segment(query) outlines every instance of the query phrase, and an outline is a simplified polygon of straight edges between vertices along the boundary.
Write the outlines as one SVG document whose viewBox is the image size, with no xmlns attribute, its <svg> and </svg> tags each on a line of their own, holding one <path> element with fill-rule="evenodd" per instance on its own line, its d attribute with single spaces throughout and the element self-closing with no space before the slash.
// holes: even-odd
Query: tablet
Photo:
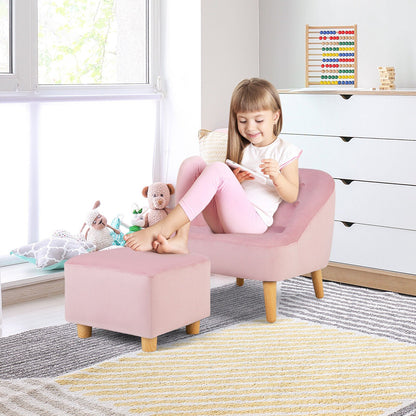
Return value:
<svg viewBox="0 0 416 416">
<path fill-rule="evenodd" d="M 254 178 L 254 180 L 262 184 L 274 186 L 272 181 L 269 177 L 254 171 L 228 159 L 227 158 L 226 163 L 227 165 L 234 169 L 239 168 L 243 171 L 245 171 L 251 174 Z"/>
</svg>

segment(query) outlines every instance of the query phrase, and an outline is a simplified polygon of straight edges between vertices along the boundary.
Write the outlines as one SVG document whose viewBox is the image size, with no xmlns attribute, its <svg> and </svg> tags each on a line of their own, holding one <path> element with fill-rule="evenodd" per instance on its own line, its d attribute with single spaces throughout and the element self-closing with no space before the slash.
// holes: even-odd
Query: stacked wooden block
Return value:
<svg viewBox="0 0 416 416">
<path fill-rule="evenodd" d="M 379 74 L 380 78 L 380 85 L 379 89 L 382 90 L 392 90 L 396 88 L 395 85 L 395 71 L 394 67 L 378 67 Z"/>
</svg>

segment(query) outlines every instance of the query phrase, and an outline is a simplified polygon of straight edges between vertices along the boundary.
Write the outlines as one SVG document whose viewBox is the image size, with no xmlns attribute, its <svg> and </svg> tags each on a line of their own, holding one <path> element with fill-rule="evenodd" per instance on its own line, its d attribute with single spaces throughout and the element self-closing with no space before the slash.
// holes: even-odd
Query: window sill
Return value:
<svg viewBox="0 0 416 416">
<path fill-rule="evenodd" d="M 47 88 L 34 91 L 8 92 L 0 92 L 0 101 L 5 102 L 28 102 L 51 101 L 66 101 L 109 100 L 154 100 L 158 101 L 163 97 L 162 93 L 150 88 L 135 88 L 111 87 L 107 88 L 103 87 L 98 88 L 90 87 L 81 88 L 71 87 L 56 87 L 52 88 Z"/>
<path fill-rule="evenodd" d="M 32 263 L 23 263 L 21 264 L 7 266 L 0 268 L 0 278 L 2 291 L 45 282 L 62 279 L 64 275 L 63 269 L 50 271 L 44 271 L 37 269 Z"/>
</svg>

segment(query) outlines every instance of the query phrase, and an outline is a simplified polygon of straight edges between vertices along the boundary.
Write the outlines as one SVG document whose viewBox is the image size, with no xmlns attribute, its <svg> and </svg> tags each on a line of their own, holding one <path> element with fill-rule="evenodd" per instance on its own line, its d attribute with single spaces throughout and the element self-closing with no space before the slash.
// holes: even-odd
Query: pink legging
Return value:
<svg viewBox="0 0 416 416">
<path fill-rule="evenodd" d="M 200 156 L 195 156 L 187 159 L 183 162 L 179 170 L 176 189 L 177 200 L 191 222 L 201 213 L 209 226 L 214 233 L 242 233 L 259 234 L 265 232 L 267 227 L 247 197 L 243 188 L 231 170 L 225 163 L 217 162 L 207 165 Z"/>
</svg>

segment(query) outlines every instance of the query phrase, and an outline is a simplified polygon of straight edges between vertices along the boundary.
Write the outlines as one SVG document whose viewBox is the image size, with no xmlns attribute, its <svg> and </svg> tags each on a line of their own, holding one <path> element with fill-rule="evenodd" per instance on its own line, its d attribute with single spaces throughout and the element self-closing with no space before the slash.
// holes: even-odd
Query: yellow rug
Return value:
<svg viewBox="0 0 416 416">
<path fill-rule="evenodd" d="M 416 400 L 416 346 L 384 338 L 289 318 L 281 317 L 273 325 L 258 321 L 242 324 L 213 333 L 194 337 L 162 347 L 153 353 L 137 352 L 59 377 L 55 381 L 69 390 L 122 410 L 127 410 L 132 414 L 155 415 L 169 414 L 198 415 L 358 415 L 388 415 Z"/>
</svg>

